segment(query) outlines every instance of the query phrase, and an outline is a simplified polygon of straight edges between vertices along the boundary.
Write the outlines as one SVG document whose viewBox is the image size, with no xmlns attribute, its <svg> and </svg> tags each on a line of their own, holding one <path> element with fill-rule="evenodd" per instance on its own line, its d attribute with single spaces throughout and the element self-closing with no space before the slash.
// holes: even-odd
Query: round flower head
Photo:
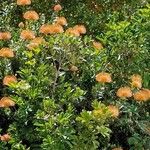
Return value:
<svg viewBox="0 0 150 150">
<path fill-rule="evenodd" d="M 103 47 L 103 45 L 99 42 L 95 42 L 94 40 L 93 45 L 93 47 L 96 49 L 102 49 Z"/>
<path fill-rule="evenodd" d="M 101 83 L 108 83 L 112 82 L 111 75 L 111 74 L 104 72 L 102 72 L 96 75 L 96 81 L 100 82 Z"/>
<path fill-rule="evenodd" d="M 67 21 L 65 17 L 58 17 L 56 20 L 56 24 L 63 25 L 61 26 L 67 25 Z"/>
<path fill-rule="evenodd" d="M 13 58 L 14 56 L 14 52 L 9 48 L 2 48 L 0 51 L 0 57 L 9 58 Z"/>
<path fill-rule="evenodd" d="M 142 79 L 140 75 L 135 74 L 131 76 L 131 84 L 133 87 L 140 88 L 142 87 Z"/>
<path fill-rule="evenodd" d="M 33 11 L 28 11 L 24 13 L 23 17 L 28 20 L 35 20 L 35 21 L 39 19 L 39 14 L 38 16 L 37 12 Z"/>
<path fill-rule="evenodd" d="M 113 118 L 114 116 L 116 119 L 119 115 L 119 108 L 117 106 L 109 105 L 108 108 L 108 109 L 111 113 Z"/>
<path fill-rule="evenodd" d="M 24 28 L 24 26 L 25 26 L 23 22 L 20 22 L 18 25 L 19 28 Z"/>
<path fill-rule="evenodd" d="M 48 24 L 45 24 L 41 26 L 40 29 L 40 33 L 46 34 L 50 34 L 63 33 L 64 31 L 62 26 L 57 24 L 50 24 L 52 25 Z"/>
<path fill-rule="evenodd" d="M 62 10 L 62 8 L 60 4 L 58 4 L 54 6 L 54 11 L 58 12 L 58 11 Z"/>
<path fill-rule="evenodd" d="M 84 25 L 77 25 L 73 28 L 76 30 L 81 34 L 85 34 L 86 33 L 86 29 Z"/>
<path fill-rule="evenodd" d="M 134 100 L 139 101 L 148 101 L 150 98 L 150 90 L 146 89 L 143 89 L 137 92 L 133 95 L 134 99 Z"/>
<path fill-rule="evenodd" d="M 0 101 L 0 107 L 6 108 L 10 107 L 15 106 L 15 103 L 11 98 L 7 97 L 3 97 Z"/>
<path fill-rule="evenodd" d="M 70 35 L 78 37 L 79 35 L 80 37 L 80 33 L 76 30 L 72 28 L 68 28 L 65 33 Z"/>
<path fill-rule="evenodd" d="M 3 141 L 8 142 L 11 138 L 9 134 L 5 134 L 0 136 L 1 141 Z"/>
<path fill-rule="evenodd" d="M 35 38 L 34 32 L 30 30 L 23 30 L 21 33 L 20 37 L 24 40 L 30 40 Z"/>
<path fill-rule="evenodd" d="M 26 5 L 30 5 L 31 4 L 31 0 L 17 0 L 17 5 L 24 5 L 22 6 Z"/>
<path fill-rule="evenodd" d="M 17 82 L 17 78 L 13 75 L 8 75 L 4 77 L 3 81 L 3 85 L 7 85 L 7 86 L 13 83 L 16 83 Z"/>
<path fill-rule="evenodd" d="M 78 71 L 78 67 L 77 67 L 73 65 L 71 65 L 69 69 L 71 72 L 77 72 Z"/>
<path fill-rule="evenodd" d="M 34 48 L 40 47 L 38 46 L 46 41 L 41 37 L 36 37 L 35 39 L 31 40 L 29 44 L 27 46 L 28 49 L 31 50 L 36 49 Z"/>
<path fill-rule="evenodd" d="M 136 74 L 135 74 L 131 76 L 131 81 L 142 81 L 142 79 L 140 75 Z"/>
<path fill-rule="evenodd" d="M 11 37 L 11 33 L 9 32 L 0 32 L 0 40 L 9 40 Z"/>
<path fill-rule="evenodd" d="M 119 88 L 117 92 L 117 96 L 123 99 L 127 98 L 132 97 L 132 92 L 130 88 L 131 87 L 123 87 Z"/>
</svg>

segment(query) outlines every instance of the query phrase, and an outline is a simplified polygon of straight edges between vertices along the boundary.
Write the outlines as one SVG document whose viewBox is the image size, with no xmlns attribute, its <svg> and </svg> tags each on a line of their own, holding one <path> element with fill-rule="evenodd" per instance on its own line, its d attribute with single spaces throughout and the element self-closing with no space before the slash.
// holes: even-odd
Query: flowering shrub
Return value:
<svg viewBox="0 0 150 150">
<path fill-rule="evenodd" d="M 1 97 L 0 104 L 1 117 L 2 122 L 0 125 L 1 129 L 0 144 L 1 149 L 23 150 L 27 149 L 60 150 L 76 150 L 117 149 L 148 149 L 149 145 L 149 110 L 150 90 L 148 89 L 150 84 L 149 75 L 149 51 L 147 27 L 150 19 L 150 8 L 148 4 L 144 9 L 139 9 L 132 17 L 130 21 L 120 21 L 122 22 L 110 21 L 106 26 L 106 32 L 102 35 L 97 36 L 97 40 L 93 40 L 91 36 L 85 35 L 87 31 L 86 27 L 81 24 L 68 28 L 67 25 L 67 19 L 59 15 L 63 7 L 58 4 L 52 7 L 53 13 L 51 21 L 46 21 L 42 18 L 42 14 L 30 9 L 26 10 L 26 8 L 34 3 L 34 1 L 26 0 L 17 0 L 15 5 L 22 8 L 24 12 L 22 16 L 23 21 L 19 23 L 18 28 L 9 28 L 9 30 L 0 31 L 0 74 L 1 84 L 0 93 Z"/>
</svg>

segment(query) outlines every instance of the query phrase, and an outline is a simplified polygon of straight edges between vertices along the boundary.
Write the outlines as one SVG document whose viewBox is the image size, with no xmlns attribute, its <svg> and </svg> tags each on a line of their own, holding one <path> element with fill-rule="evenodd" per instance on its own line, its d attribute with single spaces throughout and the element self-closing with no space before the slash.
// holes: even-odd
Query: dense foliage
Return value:
<svg viewBox="0 0 150 150">
<path fill-rule="evenodd" d="M 31 5 L 21 6 L 15 1 L 8 2 L 4 0 L 0 5 L 1 20 L 0 33 L 0 118 L 1 139 L 0 144 L 0 149 L 9 150 L 30 150 L 95 150 L 99 149 L 106 150 L 113 149 L 120 150 L 124 149 L 137 150 L 148 150 L 150 146 L 150 102 L 150 68 L 150 47 L 149 42 L 150 30 L 150 5 L 145 1 L 135 0 L 134 2 L 124 1 L 95 0 L 86 2 L 82 0 L 60 1 L 63 7 L 56 5 L 57 2 L 33 0 Z M 58 23 L 57 16 L 66 16 L 68 24 L 64 18 Z M 25 15 L 28 10 L 34 10 L 37 12 L 31 12 Z M 81 26 L 73 26 L 77 24 Z"/>
</svg>

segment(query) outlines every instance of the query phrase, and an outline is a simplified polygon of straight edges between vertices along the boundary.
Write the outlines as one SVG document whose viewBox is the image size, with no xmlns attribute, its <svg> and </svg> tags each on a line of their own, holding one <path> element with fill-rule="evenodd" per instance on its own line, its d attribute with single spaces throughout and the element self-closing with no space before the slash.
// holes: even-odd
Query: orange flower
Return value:
<svg viewBox="0 0 150 150">
<path fill-rule="evenodd" d="M 124 150 L 120 147 L 116 148 L 111 149 L 113 150 Z"/>
<path fill-rule="evenodd" d="M 3 97 L 0 101 L 0 107 L 9 108 L 7 107 L 15 106 L 15 103 L 11 98 L 7 97 Z"/>
<path fill-rule="evenodd" d="M 103 45 L 101 43 L 97 42 L 94 41 L 93 43 L 93 47 L 96 49 L 102 49 L 103 47 Z"/>
<path fill-rule="evenodd" d="M 39 14 L 38 16 L 37 12 L 33 11 L 28 11 L 24 13 L 23 17 L 28 20 L 38 20 L 39 18 Z"/>
<path fill-rule="evenodd" d="M 76 30 L 72 28 L 68 28 L 65 33 L 73 36 L 78 36 L 76 37 L 80 36 L 80 33 Z"/>
<path fill-rule="evenodd" d="M 35 48 L 40 47 L 38 46 L 46 41 L 41 37 L 36 37 L 35 39 L 31 40 L 29 44 L 27 46 L 28 49 L 31 50 Z"/>
<path fill-rule="evenodd" d="M 3 85 L 10 85 L 12 83 L 16 83 L 17 82 L 17 78 L 13 75 L 8 75 L 4 77 L 3 81 Z"/>
<path fill-rule="evenodd" d="M 65 17 L 58 17 L 56 20 L 56 24 L 63 25 L 61 26 L 67 25 L 67 21 Z"/>
<path fill-rule="evenodd" d="M 142 81 L 142 79 L 140 75 L 136 74 L 135 74 L 131 76 L 131 81 Z"/>
<path fill-rule="evenodd" d="M 142 83 L 139 81 L 132 81 L 131 84 L 133 87 L 140 88 L 142 87 Z"/>
<path fill-rule="evenodd" d="M 17 5 L 24 5 L 22 6 L 26 5 L 30 5 L 31 4 L 31 0 L 17 0 Z"/>
<path fill-rule="evenodd" d="M 113 118 L 114 116 L 116 119 L 119 115 L 119 108 L 117 106 L 109 105 L 108 108 L 108 109 L 111 113 Z"/>
<path fill-rule="evenodd" d="M 60 4 L 58 4 L 54 6 L 54 11 L 58 12 L 58 11 L 62 10 L 62 8 Z"/>
<path fill-rule="evenodd" d="M 117 92 L 117 96 L 123 99 L 127 98 L 132 97 L 132 92 L 130 88 L 131 87 L 123 87 L 119 88 Z"/>
<path fill-rule="evenodd" d="M 23 22 L 20 22 L 18 25 L 19 28 L 24 28 L 24 26 L 25 26 Z"/>
<path fill-rule="evenodd" d="M 102 72 L 96 75 L 96 81 L 103 83 L 108 83 L 112 82 L 111 75 L 110 74 L 105 72 Z"/>
<path fill-rule="evenodd" d="M 133 87 L 140 88 L 142 87 L 142 79 L 140 75 L 135 74 L 131 76 L 131 84 Z"/>
<path fill-rule="evenodd" d="M 21 33 L 20 37 L 24 40 L 30 40 L 35 38 L 34 32 L 30 30 L 23 30 Z"/>
<path fill-rule="evenodd" d="M 74 66 L 75 65 L 71 65 L 69 70 L 72 72 L 77 72 L 78 71 L 78 67 Z"/>
<path fill-rule="evenodd" d="M 134 99 L 138 101 L 148 101 L 150 98 L 150 90 L 146 89 L 143 89 L 139 91 L 134 94 Z"/>
<path fill-rule="evenodd" d="M 77 25 L 73 28 L 76 30 L 81 34 L 85 34 L 86 33 L 86 29 L 84 25 Z"/>
<path fill-rule="evenodd" d="M 3 141 L 8 142 L 11 138 L 9 134 L 5 134 L 1 136 L 0 137 L 1 141 Z"/>
<path fill-rule="evenodd" d="M 0 51 L 0 57 L 10 58 L 14 57 L 14 52 L 9 48 L 2 48 Z"/>
<path fill-rule="evenodd" d="M 62 26 L 57 24 L 50 24 L 52 25 L 48 24 L 45 24 L 41 26 L 40 29 L 40 33 L 49 34 L 63 33 L 64 31 Z"/>
<path fill-rule="evenodd" d="M 11 37 L 11 33 L 9 32 L 0 32 L 0 40 L 9 40 Z"/>
</svg>

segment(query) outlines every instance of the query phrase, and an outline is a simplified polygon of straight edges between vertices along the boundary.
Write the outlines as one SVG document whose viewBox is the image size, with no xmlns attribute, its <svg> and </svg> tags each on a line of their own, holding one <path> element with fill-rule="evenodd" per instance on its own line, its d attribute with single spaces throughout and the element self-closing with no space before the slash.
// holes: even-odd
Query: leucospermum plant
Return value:
<svg viewBox="0 0 150 150">
<path fill-rule="evenodd" d="M 144 88 L 142 84 L 142 77 L 134 71 L 128 82 L 121 82 L 117 80 L 117 76 L 120 72 L 119 68 L 115 69 L 116 61 L 107 55 L 107 46 L 111 45 L 111 40 L 107 43 L 106 39 L 110 32 L 108 32 L 106 37 L 100 38 L 103 43 L 86 36 L 86 27 L 81 24 L 68 28 L 67 26 L 68 22 L 63 16 L 59 16 L 59 13 L 62 9 L 62 5 L 56 4 L 53 8 L 54 13 L 51 20 L 47 22 L 41 19 L 41 14 L 33 10 L 25 10 L 25 6 L 33 3 L 29 0 L 17 0 L 16 5 L 24 8 L 23 19 L 25 21 L 19 23 L 18 27 L 12 34 L 8 31 L 4 32 L 0 32 L 0 43 L 1 47 L 0 54 L 1 63 L 0 61 L 1 70 L 0 74 L 1 82 L 1 92 L 0 109 L 3 120 L 2 129 L 0 138 L 1 140 L 0 149 L 14 149 L 23 150 L 27 149 L 56 150 L 80 150 L 113 149 L 121 149 L 125 146 L 119 142 L 114 143 L 112 139 L 116 128 L 121 126 L 128 125 L 126 127 L 132 137 L 128 139 L 130 144 L 134 145 L 132 138 L 134 138 L 133 132 L 138 130 L 145 125 L 144 132 L 148 127 L 148 123 L 141 122 L 141 126 L 129 129 L 128 122 L 131 125 L 138 122 L 138 113 L 134 113 L 137 110 L 142 113 L 141 105 L 146 107 L 150 97 L 148 87 Z M 121 49 L 115 51 L 113 46 L 112 55 L 121 55 L 122 61 L 125 62 L 124 55 L 123 58 Z M 120 24 L 118 32 L 122 34 L 122 30 L 129 24 L 124 25 Z M 123 72 L 124 74 L 119 78 L 124 81 L 129 72 Z M 133 121 L 133 115 L 136 119 Z M 129 119 L 123 119 L 129 116 Z M 148 138 L 146 136 L 145 143 Z M 118 33 L 116 37 L 117 40 Z"/>
</svg>

